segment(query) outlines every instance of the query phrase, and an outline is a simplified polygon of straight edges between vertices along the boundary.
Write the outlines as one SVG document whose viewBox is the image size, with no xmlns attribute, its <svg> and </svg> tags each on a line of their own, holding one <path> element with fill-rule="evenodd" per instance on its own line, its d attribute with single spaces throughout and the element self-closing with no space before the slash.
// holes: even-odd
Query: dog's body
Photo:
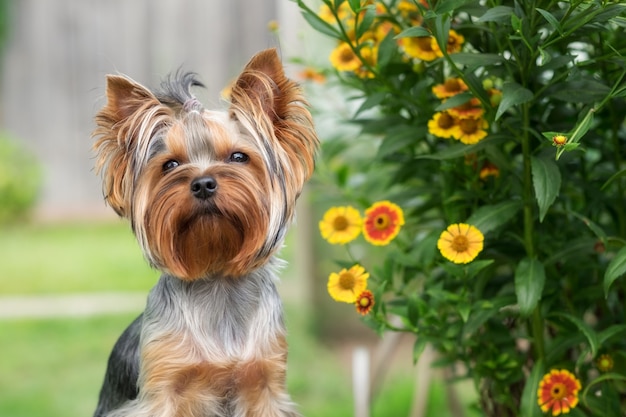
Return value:
<svg viewBox="0 0 626 417">
<path fill-rule="evenodd" d="M 121 335 L 112 352 L 95 417 L 247 417 L 298 416 L 285 388 L 287 346 L 280 299 L 275 287 L 276 254 L 294 214 L 295 202 L 313 169 L 313 158 L 318 142 L 298 85 L 285 77 L 275 50 L 268 50 L 255 55 L 233 86 L 229 112 L 205 111 L 188 90 L 197 83 L 191 74 L 182 74 L 165 84 L 165 92 L 154 94 L 123 76 L 108 77 L 107 104 L 97 116 L 97 170 L 102 173 L 106 199 L 119 215 L 128 218 L 148 261 L 164 273 L 149 295 L 145 312 Z"/>
</svg>

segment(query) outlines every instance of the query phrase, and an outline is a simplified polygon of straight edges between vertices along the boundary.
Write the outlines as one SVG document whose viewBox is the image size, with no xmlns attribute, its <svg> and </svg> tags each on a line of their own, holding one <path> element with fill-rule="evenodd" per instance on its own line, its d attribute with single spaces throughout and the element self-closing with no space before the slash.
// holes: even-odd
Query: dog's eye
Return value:
<svg viewBox="0 0 626 417">
<path fill-rule="evenodd" d="M 179 166 L 179 162 L 175 160 L 169 160 L 163 164 L 162 168 L 163 172 L 167 172 Z"/>
<path fill-rule="evenodd" d="M 242 152 L 235 152 L 231 154 L 229 158 L 229 162 L 241 163 L 245 163 L 249 160 L 249 156 L 246 154 Z"/>
</svg>

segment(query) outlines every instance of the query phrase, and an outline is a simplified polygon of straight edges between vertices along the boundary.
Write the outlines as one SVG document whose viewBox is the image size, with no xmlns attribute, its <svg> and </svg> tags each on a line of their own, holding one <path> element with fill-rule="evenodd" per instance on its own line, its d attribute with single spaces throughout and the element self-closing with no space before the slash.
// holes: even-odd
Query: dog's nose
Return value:
<svg viewBox="0 0 626 417">
<path fill-rule="evenodd" d="M 194 179 L 191 183 L 191 192 L 196 199 L 205 200 L 212 196 L 215 192 L 217 188 L 217 182 L 214 177 L 208 176 L 205 176 Z"/>
</svg>

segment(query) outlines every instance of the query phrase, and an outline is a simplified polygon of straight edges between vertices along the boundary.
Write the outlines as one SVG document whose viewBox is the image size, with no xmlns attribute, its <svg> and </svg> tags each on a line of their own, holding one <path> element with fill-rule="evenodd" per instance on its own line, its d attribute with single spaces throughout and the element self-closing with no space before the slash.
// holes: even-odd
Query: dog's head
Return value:
<svg viewBox="0 0 626 417">
<path fill-rule="evenodd" d="M 114 75 L 107 76 L 107 103 L 96 116 L 97 127 L 95 131 L 96 170 L 101 174 L 106 202 L 121 216 L 128 218 L 147 259 L 155 267 L 187 281 L 217 274 L 236 277 L 247 273 L 266 263 L 280 246 L 294 213 L 296 200 L 314 168 L 314 157 L 318 144 L 311 117 L 299 86 L 286 77 L 276 50 L 270 49 L 255 55 L 232 85 L 228 111 L 205 110 L 189 90 L 199 84 L 193 74 L 178 73 L 165 81 L 160 92 L 154 93 L 127 77 Z"/>
</svg>

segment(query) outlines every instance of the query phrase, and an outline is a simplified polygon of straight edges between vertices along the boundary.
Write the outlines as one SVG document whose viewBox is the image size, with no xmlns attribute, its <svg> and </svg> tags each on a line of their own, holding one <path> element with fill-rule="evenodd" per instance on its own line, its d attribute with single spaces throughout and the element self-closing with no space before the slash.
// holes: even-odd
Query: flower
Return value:
<svg viewBox="0 0 626 417">
<path fill-rule="evenodd" d="M 484 110 L 481 105 L 479 100 L 474 97 L 467 102 L 461 105 L 454 107 L 448 109 L 447 111 L 451 114 L 456 117 L 463 118 L 479 118 L 484 114 Z"/>
<path fill-rule="evenodd" d="M 552 370 L 545 375 L 541 381 L 537 392 L 538 398 L 538 403 L 544 413 L 551 410 L 553 416 L 557 416 L 563 413 L 567 413 L 578 404 L 578 393 L 581 388 L 580 382 L 573 374 L 566 370 Z"/>
<path fill-rule="evenodd" d="M 362 63 L 358 57 L 354 52 L 349 44 L 345 42 L 341 42 L 331 53 L 329 59 L 334 68 L 335 68 L 339 71 L 349 71 L 353 72 L 357 70 L 361 67 Z"/>
<path fill-rule="evenodd" d="M 338 207 L 332 207 L 324 214 L 323 218 L 319 223 L 320 232 L 323 238 L 332 244 L 345 244 L 355 239 L 360 233 L 362 225 L 362 220 L 359 212 L 354 208 L 350 206 L 342 206 Z"/>
<path fill-rule="evenodd" d="M 456 126 L 457 120 L 447 112 L 443 111 L 434 114 L 432 119 L 428 123 L 428 131 L 433 135 L 442 138 L 451 138 L 453 129 Z"/>
<path fill-rule="evenodd" d="M 356 297 L 355 305 L 358 313 L 362 315 L 366 315 L 370 312 L 372 308 L 375 303 L 373 294 L 370 290 L 365 290 Z"/>
<path fill-rule="evenodd" d="M 386 245 L 397 236 L 402 225 L 404 225 L 404 217 L 401 208 L 395 204 L 388 201 L 381 201 L 374 204 L 365 211 L 365 218 L 363 224 L 363 233 L 366 240 L 372 244 L 379 246 Z"/>
<path fill-rule="evenodd" d="M 465 82 L 459 78 L 452 77 L 445 80 L 445 82 L 441 84 L 438 84 L 432 87 L 432 91 L 435 96 L 440 99 L 448 98 L 456 95 L 469 89 Z"/>
<path fill-rule="evenodd" d="M 426 61 L 434 61 L 438 56 L 439 49 L 436 43 L 431 41 L 435 38 L 431 36 L 425 36 L 423 37 L 408 37 L 400 39 L 400 43 L 406 55 L 413 58 L 417 58 Z"/>
<path fill-rule="evenodd" d="M 369 275 L 362 266 L 356 264 L 349 269 L 343 269 L 338 273 L 330 273 L 327 285 L 328 291 L 331 297 L 337 302 L 355 303 L 357 299 L 357 295 L 359 295 L 365 291 L 367 287 L 367 281 Z"/>
<path fill-rule="evenodd" d="M 487 136 L 487 131 L 488 125 L 487 121 L 482 118 L 461 118 L 451 131 L 453 137 L 465 144 L 473 144 L 477 143 L 485 137 Z"/>
<path fill-rule="evenodd" d="M 447 259 L 457 264 L 470 262 L 482 251 L 484 238 L 483 234 L 475 227 L 471 225 L 462 223 L 449 225 L 446 230 L 442 232 L 438 241 L 437 246 L 442 255 Z"/>
<path fill-rule="evenodd" d="M 323 73 L 312 67 L 305 67 L 298 75 L 302 80 L 313 81 L 319 83 L 323 83 L 327 80 Z"/>
<path fill-rule="evenodd" d="M 479 178 L 482 180 L 486 180 L 489 176 L 498 177 L 500 173 L 499 168 L 494 164 L 488 161 L 486 162 L 485 162 L 480 170 L 479 174 Z"/>
<path fill-rule="evenodd" d="M 462 45 L 464 42 L 464 37 L 453 30 L 449 30 L 449 35 L 446 46 L 446 50 L 448 54 L 457 53 L 455 52 L 460 52 Z M 443 53 L 438 46 L 433 46 L 433 50 L 434 50 L 437 57 L 443 57 Z M 436 40 L 433 36 L 432 43 L 437 44 Z"/>
<path fill-rule="evenodd" d="M 598 369 L 602 372 L 607 372 L 613 369 L 614 363 L 613 358 L 608 354 L 602 354 L 596 361 L 596 365 Z"/>
<path fill-rule="evenodd" d="M 567 137 L 563 135 L 555 135 L 552 139 L 553 145 L 559 147 L 565 145 L 565 144 L 567 141 Z"/>
</svg>

